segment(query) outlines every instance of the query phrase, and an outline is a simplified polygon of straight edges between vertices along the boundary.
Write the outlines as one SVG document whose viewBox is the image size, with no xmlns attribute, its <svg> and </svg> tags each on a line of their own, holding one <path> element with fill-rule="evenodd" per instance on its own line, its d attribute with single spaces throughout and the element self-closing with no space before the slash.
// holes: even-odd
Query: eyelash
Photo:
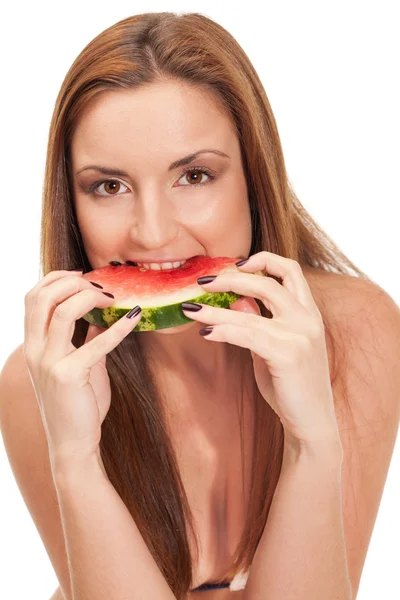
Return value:
<svg viewBox="0 0 400 600">
<path fill-rule="evenodd" d="M 206 182 L 196 183 L 193 185 L 189 184 L 181 187 L 197 187 L 205 185 L 211 182 L 216 177 L 209 170 L 203 167 L 191 167 L 182 172 L 179 178 L 180 179 L 186 174 L 192 171 L 194 172 L 197 171 L 205 174 L 210 178 Z M 98 188 L 104 183 L 111 182 L 116 182 L 125 185 L 118 180 L 114 179 L 103 179 L 98 181 L 97 181 L 90 185 L 87 190 L 87 193 L 95 193 Z M 105 197 L 110 197 L 120 195 L 118 194 L 97 194 L 98 196 Z"/>
</svg>

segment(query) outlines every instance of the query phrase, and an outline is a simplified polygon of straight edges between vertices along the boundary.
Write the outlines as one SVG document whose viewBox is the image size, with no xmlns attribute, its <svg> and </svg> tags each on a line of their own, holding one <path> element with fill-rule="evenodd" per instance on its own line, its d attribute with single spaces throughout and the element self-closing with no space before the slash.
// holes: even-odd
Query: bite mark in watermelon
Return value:
<svg viewBox="0 0 400 600">
<path fill-rule="evenodd" d="M 193 321 L 182 312 L 181 302 L 195 302 L 225 308 L 243 296 L 232 292 L 206 292 L 204 288 L 197 283 L 197 279 L 205 275 L 216 275 L 228 271 L 241 271 L 235 264 L 241 258 L 221 257 L 213 257 L 199 255 L 189 259 L 179 268 L 158 271 L 130 265 L 108 265 L 83 274 L 84 278 L 102 285 L 105 291 L 112 293 L 115 297 L 113 304 L 105 309 L 95 308 L 83 316 L 87 322 L 103 328 L 109 328 L 135 306 L 138 305 L 142 308 L 141 319 L 132 331 L 137 332 L 150 331 L 183 325 Z M 264 275 L 263 271 L 258 271 L 254 274 Z"/>
</svg>

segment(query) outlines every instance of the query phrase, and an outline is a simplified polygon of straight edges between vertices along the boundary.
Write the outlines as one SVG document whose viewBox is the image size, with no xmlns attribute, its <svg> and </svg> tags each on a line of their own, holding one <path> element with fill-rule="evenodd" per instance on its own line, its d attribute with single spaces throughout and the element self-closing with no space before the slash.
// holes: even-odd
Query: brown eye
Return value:
<svg viewBox="0 0 400 600">
<path fill-rule="evenodd" d="M 187 181 L 189 181 L 191 183 L 198 183 L 202 181 L 204 173 L 203 171 L 195 170 L 197 171 L 192 171 L 187 173 L 186 176 Z"/>
<path fill-rule="evenodd" d="M 96 195 L 106 197 L 106 196 L 117 195 L 121 188 L 121 186 L 125 187 L 127 190 L 126 186 L 117 180 L 103 180 L 93 184 L 89 189 L 89 193 L 95 193 Z M 101 193 L 98 191 L 103 185 L 105 193 Z"/>
<path fill-rule="evenodd" d="M 120 183 L 117 181 L 108 181 L 104 183 L 104 189 L 107 193 L 114 194 L 114 193 L 119 191 Z"/>
<path fill-rule="evenodd" d="M 193 167 L 188 169 L 181 175 L 181 180 L 184 176 L 185 180 L 191 185 L 185 187 L 193 187 L 203 185 L 208 183 L 215 178 L 215 174 L 214 176 L 209 170 L 202 167 L 201 168 L 197 167 Z M 204 182 L 204 175 L 208 178 Z"/>
</svg>

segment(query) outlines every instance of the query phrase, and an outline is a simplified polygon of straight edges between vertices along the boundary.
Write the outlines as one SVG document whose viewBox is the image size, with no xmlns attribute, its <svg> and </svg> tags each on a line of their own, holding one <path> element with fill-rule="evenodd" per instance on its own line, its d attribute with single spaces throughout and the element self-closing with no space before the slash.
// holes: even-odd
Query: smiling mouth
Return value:
<svg viewBox="0 0 400 600">
<path fill-rule="evenodd" d="M 154 268 L 149 268 L 143 265 L 148 264 L 149 265 L 153 263 L 140 263 L 140 264 L 135 261 L 128 260 L 124 262 L 118 261 L 110 261 L 108 264 L 112 266 L 124 266 L 124 265 L 137 267 L 155 271 L 162 270 L 160 271 L 167 270 L 178 269 L 182 267 L 186 263 L 188 259 L 185 259 L 180 266 L 174 267 L 162 268 L 162 266 L 166 261 L 163 263 L 154 263 L 160 265 L 160 269 Z M 180 261 L 169 261 L 167 262 L 175 263 L 182 262 Z"/>
<path fill-rule="evenodd" d="M 124 265 L 138 267 L 142 267 L 142 264 L 152 264 L 151 261 L 144 263 L 139 264 L 138 262 L 131 260 L 126 260 L 125 262 L 117 261 L 109 261 L 108 265 L 115 266 L 119 266 Z M 155 264 L 163 265 L 167 262 L 171 263 L 175 263 L 185 261 L 183 264 L 178 267 L 171 267 L 170 269 L 179 269 L 187 262 L 192 258 L 209 256 L 208 255 L 198 254 L 199 255 L 194 255 L 185 259 L 168 261 L 159 261 L 161 262 L 154 261 Z M 162 269 L 159 270 L 168 270 L 168 269 Z M 157 270 L 159 269 L 151 269 L 153 270 Z"/>
</svg>

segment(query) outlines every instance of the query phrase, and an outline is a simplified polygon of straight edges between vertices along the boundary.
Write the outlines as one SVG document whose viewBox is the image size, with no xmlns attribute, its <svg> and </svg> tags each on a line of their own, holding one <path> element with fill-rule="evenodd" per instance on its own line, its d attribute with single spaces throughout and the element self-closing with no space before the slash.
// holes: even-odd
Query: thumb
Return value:
<svg viewBox="0 0 400 600">
<path fill-rule="evenodd" d="M 254 298 L 244 296 L 231 304 L 229 308 L 232 310 L 260 315 L 261 313 L 259 307 Z M 252 351 L 250 351 L 253 361 L 257 355 Z"/>
<path fill-rule="evenodd" d="M 240 312 L 252 313 L 257 315 L 261 315 L 259 307 L 254 298 L 244 296 L 236 301 L 229 306 L 230 310 L 234 310 Z"/>
<path fill-rule="evenodd" d="M 86 336 L 84 343 L 85 344 L 89 342 L 99 335 L 105 331 L 105 329 L 92 324 L 89 324 L 88 330 Z"/>
</svg>

